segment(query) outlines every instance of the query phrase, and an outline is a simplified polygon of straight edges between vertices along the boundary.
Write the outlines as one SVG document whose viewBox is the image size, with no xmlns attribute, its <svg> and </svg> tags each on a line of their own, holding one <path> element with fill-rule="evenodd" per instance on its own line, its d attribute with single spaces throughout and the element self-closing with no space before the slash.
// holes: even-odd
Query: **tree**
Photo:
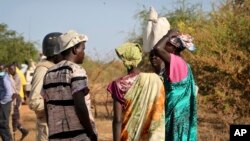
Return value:
<svg viewBox="0 0 250 141">
<path fill-rule="evenodd" d="M 0 56 L 0 61 L 3 63 L 8 64 L 13 62 L 22 63 L 26 60 L 32 59 L 37 61 L 38 51 L 35 47 L 35 45 L 34 43 L 25 41 L 23 36 L 18 34 L 17 32 L 13 30 L 9 30 L 6 24 L 1 23 L 0 26 L 0 51 L 1 49 Z"/>
</svg>

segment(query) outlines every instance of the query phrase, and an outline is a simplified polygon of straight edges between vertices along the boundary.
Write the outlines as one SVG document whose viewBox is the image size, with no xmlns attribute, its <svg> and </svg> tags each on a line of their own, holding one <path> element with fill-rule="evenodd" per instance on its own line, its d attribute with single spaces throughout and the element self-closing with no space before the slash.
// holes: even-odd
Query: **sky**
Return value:
<svg viewBox="0 0 250 141">
<path fill-rule="evenodd" d="M 135 15 L 144 8 L 148 9 L 151 5 L 160 13 L 163 9 L 172 10 L 176 7 L 176 0 L 66 0 L 42 0 L 38 1 L 32 0 L 0 0 L 0 23 L 4 23 L 8 25 L 8 30 L 14 30 L 25 38 L 26 41 L 36 42 L 36 47 L 41 51 L 42 40 L 45 35 L 51 32 L 60 32 L 64 33 L 71 29 L 75 30 L 79 33 L 87 35 L 89 39 L 86 44 L 86 54 L 92 58 L 98 60 L 111 60 L 116 57 L 114 50 L 116 47 L 125 42 L 131 32 L 135 31 L 139 32 L 140 26 L 139 20 L 135 18 Z M 188 2 L 201 4 L 203 10 L 207 11 L 211 10 L 211 3 L 215 0 L 187 0 Z"/>
</svg>

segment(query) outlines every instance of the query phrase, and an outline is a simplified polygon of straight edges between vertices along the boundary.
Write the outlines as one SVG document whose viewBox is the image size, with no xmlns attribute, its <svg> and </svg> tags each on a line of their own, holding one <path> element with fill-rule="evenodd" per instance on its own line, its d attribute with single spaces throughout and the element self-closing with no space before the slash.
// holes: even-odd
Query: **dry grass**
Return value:
<svg viewBox="0 0 250 141">
<path fill-rule="evenodd" d="M 214 106 L 212 102 L 208 102 L 205 100 L 207 96 L 198 95 L 198 139 L 203 141 L 204 140 L 222 141 L 229 140 L 230 132 L 230 125 L 233 124 L 250 124 L 250 116 L 246 117 L 240 116 L 236 114 L 232 111 L 230 111 L 226 113 L 218 109 Z"/>
</svg>

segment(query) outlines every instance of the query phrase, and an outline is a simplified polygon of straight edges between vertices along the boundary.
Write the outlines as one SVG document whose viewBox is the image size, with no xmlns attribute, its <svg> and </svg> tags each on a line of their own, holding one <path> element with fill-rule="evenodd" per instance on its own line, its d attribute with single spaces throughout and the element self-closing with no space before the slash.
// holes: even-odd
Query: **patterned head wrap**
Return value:
<svg viewBox="0 0 250 141">
<path fill-rule="evenodd" d="M 127 69 L 130 69 L 134 67 L 137 67 L 140 62 L 141 62 L 142 58 L 142 50 L 140 45 L 136 43 L 125 43 L 121 45 L 117 48 L 115 50 L 118 56 L 123 62 L 123 63 Z"/>
<path fill-rule="evenodd" d="M 185 49 L 186 48 L 190 51 L 194 51 L 196 49 L 192 41 L 193 41 L 193 37 L 189 36 L 191 35 L 185 34 L 181 34 L 175 37 L 173 37 L 170 39 L 170 43 L 175 46 L 175 47 L 180 48 L 181 51 Z"/>
</svg>

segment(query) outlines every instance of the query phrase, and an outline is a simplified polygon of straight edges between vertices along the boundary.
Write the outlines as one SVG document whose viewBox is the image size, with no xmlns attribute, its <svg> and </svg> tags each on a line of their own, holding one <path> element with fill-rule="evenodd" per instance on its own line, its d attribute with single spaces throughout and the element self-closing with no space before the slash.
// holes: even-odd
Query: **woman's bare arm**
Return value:
<svg viewBox="0 0 250 141">
<path fill-rule="evenodd" d="M 113 105 L 114 111 L 113 124 L 112 122 L 113 130 L 113 141 L 120 141 L 121 139 L 121 134 L 122 118 L 122 107 L 120 103 L 116 100 L 114 100 Z"/>
<path fill-rule="evenodd" d="M 168 35 L 164 35 L 157 43 L 153 48 L 157 56 L 159 56 L 165 63 L 169 64 L 170 62 L 170 53 L 168 52 L 164 49 L 169 39 Z"/>
</svg>

